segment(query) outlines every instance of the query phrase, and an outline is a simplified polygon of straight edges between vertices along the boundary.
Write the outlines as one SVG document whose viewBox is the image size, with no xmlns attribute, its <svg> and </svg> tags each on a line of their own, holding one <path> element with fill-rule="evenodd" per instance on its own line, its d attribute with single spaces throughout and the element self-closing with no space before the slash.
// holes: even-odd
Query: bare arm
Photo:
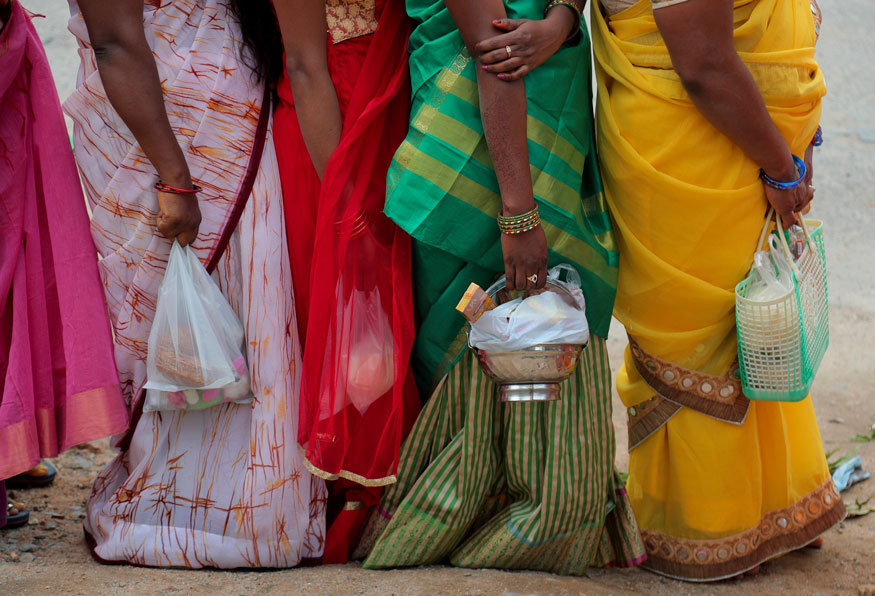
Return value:
<svg viewBox="0 0 875 596">
<path fill-rule="evenodd" d="M 78 0 L 86 24 L 101 78 L 109 100 L 136 139 L 163 182 L 170 186 L 188 189 L 192 188 L 192 181 L 185 157 L 174 135 L 167 116 L 162 89 L 154 59 L 146 40 L 143 25 L 143 0 Z M 184 246 L 195 239 L 200 221 L 200 212 L 194 195 L 172 195 L 160 192 L 158 196 L 161 213 L 158 219 L 158 229 L 169 238 L 176 238 Z"/>
<path fill-rule="evenodd" d="M 733 0 L 692 0 L 687 2 L 655 10 L 654 17 L 668 49 L 673 65 L 692 101 L 709 122 L 733 141 L 772 178 L 781 181 L 792 181 L 798 177 L 789 147 L 769 115 L 758 87 L 736 51 L 733 42 Z M 803 209 L 811 199 L 812 191 L 804 183 L 792 190 L 779 192 L 766 186 L 767 198 L 782 216 L 793 219 L 793 214 Z"/>
<path fill-rule="evenodd" d="M 336 92 L 330 77 L 327 62 L 325 0 L 275 0 L 274 4 L 279 22 L 286 54 L 286 66 L 289 76 L 299 123 L 305 143 L 316 170 L 321 180 L 328 160 L 339 143 L 342 128 L 342 120 Z"/>
<path fill-rule="evenodd" d="M 476 61 L 481 115 L 485 136 L 498 180 L 504 215 L 516 215 L 529 211 L 535 206 L 527 146 L 527 104 L 524 80 L 503 81 L 483 70 L 476 44 L 494 34 L 493 20 L 507 18 L 502 0 L 444 0 L 472 56 Z M 546 279 L 547 255 L 546 239 L 542 227 L 514 236 L 501 234 L 508 288 L 542 287 Z M 525 279 L 533 274 L 537 274 L 537 284 L 532 284 Z"/>
</svg>

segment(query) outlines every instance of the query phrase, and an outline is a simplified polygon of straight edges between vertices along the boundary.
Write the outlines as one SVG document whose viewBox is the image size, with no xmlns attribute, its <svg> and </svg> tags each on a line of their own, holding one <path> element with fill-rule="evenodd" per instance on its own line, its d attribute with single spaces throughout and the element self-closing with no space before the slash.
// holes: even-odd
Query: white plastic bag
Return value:
<svg viewBox="0 0 875 596">
<path fill-rule="evenodd" d="M 159 290 L 156 311 L 148 341 L 146 397 L 143 410 L 201 409 L 227 401 L 244 402 L 252 398 L 245 348 L 245 336 L 243 326 L 219 289 L 192 250 L 173 242 L 167 268 Z"/>
<path fill-rule="evenodd" d="M 770 250 L 757 251 L 754 256 L 754 263 L 751 270 L 757 273 L 757 278 L 751 285 L 746 295 L 747 299 L 758 302 L 769 302 L 781 298 L 794 291 L 794 284 L 792 274 L 792 268 L 785 254 L 778 248 L 775 236 L 770 236 Z"/>
<path fill-rule="evenodd" d="M 496 308 L 486 312 L 470 327 L 469 345 L 478 349 L 495 352 L 510 352 L 545 344 L 575 344 L 586 345 L 590 336 L 585 313 L 585 303 L 577 272 L 568 265 L 561 265 L 549 270 L 548 281 L 566 288 L 572 300 L 552 291 L 547 291 L 526 297 L 522 297 L 502 303 Z M 505 285 L 502 278 L 486 292 L 493 294 L 496 288 Z M 560 279 L 565 271 L 566 282 Z"/>
<path fill-rule="evenodd" d="M 342 304 L 342 315 L 337 319 L 341 322 L 337 331 L 338 337 L 336 348 L 339 352 L 337 389 L 332 410 L 336 413 L 345 406 L 344 392 L 359 413 L 364 414 L 371 404 L 385 394 L 394 385 L 394 357 L 393 334 L 391 324 L 383 308 L 379 291 L 376 287 L 368 291 L 353 289 L 350 298 Z M 328 399 L 327 391 L 323 399 Z"/>
</svg>

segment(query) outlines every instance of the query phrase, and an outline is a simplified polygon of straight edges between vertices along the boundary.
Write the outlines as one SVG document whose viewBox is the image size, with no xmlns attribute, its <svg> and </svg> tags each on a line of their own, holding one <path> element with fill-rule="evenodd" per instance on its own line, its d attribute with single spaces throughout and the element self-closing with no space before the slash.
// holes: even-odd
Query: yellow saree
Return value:
<svg viewBox="0 0 875 596">
<path fill-rule="evenodd" d="M 598 143 L 606 191 L 622 256 L 615 316 L 624 323 L 631 341 L 616 383 L 630 418 L 630 474 L 627 488 L 650 557 L 644 566 L 663 575 L 694 581 L 708 581 L 733 576 L 779 554 L 805 545 L 844 517 L 844 507 L 830 479 L 810 398 L 798 403 L 749 402 L 741 392 L 737 370 L 733 288 L 748 273 L 767 207 L 757 167 L 736 145 L 710 125 L 691 103 L 677 76 L 653 18 L 650 0 L 644 0 L 608 18 L 594 4 L 592 19 L 598 82 Z M 758 83 L 770 113 L 795 155 L 802 155 L 818 124 L 825 86 L 814 56 L 815 26 L 808 0 L 736 0 L 734 13 L 736 49 Z"/>
</svg>

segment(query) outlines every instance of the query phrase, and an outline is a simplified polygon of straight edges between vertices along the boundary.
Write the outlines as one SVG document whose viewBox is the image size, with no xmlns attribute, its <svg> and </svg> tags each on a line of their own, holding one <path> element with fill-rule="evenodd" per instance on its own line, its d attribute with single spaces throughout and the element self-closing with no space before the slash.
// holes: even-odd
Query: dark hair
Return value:
<svg viewBox="0 0 875 596">
<path fill-rule="evenodd" d="M 283 71 L 283 46 L 281 34 L 276 16 L 270 0 L 231 0 L 230 9 L 239 21 L 243 43 L 240 52 L 242 62 L 250 68 L 259 81 L 266 81 L 273 87 L 278 81 Z"/>
</svg>

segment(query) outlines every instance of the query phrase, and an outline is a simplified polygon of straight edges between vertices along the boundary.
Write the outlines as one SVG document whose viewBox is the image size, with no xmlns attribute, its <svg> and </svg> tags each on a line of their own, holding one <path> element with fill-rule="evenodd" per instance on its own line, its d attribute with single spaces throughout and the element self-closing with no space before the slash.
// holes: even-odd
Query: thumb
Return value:
<svg viewBox="0 0 875 596">
<path fill-rule="evenodd" d="M 493 26 L 501 30 L 508 31 L 512 31 L 516 29 L 522 25 L 522 21 L 518 19 L 500 19 L 493 21 Z"/>
</svg>

